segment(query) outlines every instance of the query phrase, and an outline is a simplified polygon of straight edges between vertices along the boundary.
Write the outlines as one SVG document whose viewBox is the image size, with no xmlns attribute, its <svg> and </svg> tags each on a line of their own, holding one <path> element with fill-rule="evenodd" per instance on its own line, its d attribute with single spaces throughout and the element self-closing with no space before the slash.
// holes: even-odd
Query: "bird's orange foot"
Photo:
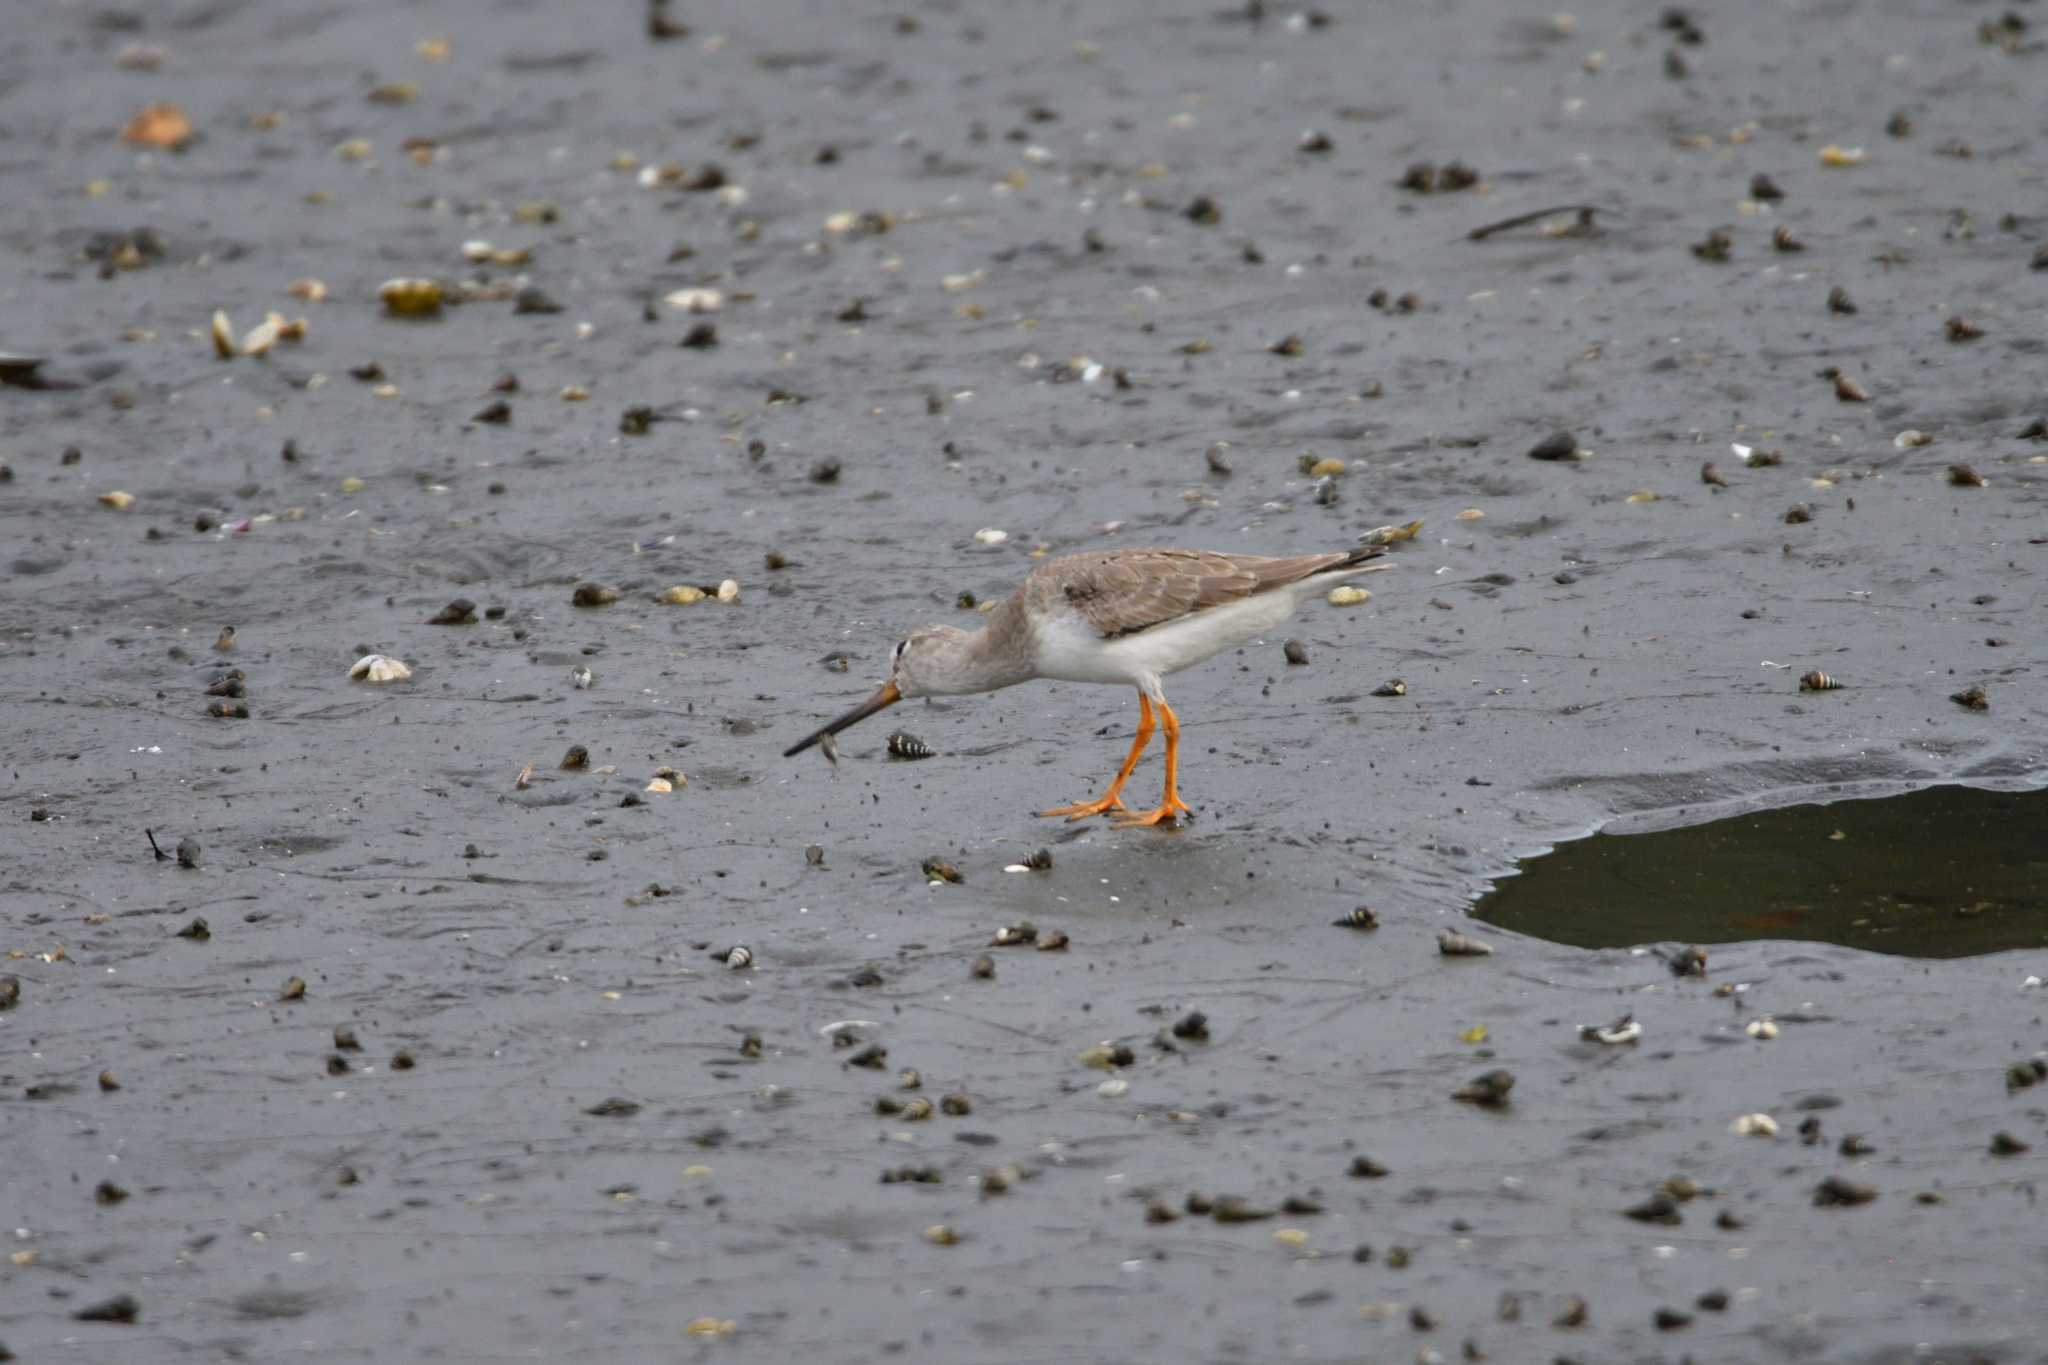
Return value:
<svg viewBox="0 0 2048 1365">
<path fill-rule="evenodd" d="M 1119 796 L 1113 792 L 1095 801 L 1084 803 L 1077 803 L 1038 812 L 1039 817 L 1046 818 L 1065 817 L 1072 822 L 1113 811 L 1127 811 Z"/>
<path fill-rule="evenodd" d="M 1170 796 L 1158 807 L 1149 811 L 1132 815 L 1128 818 L 1115 822 L 1114 828 L 1122 829 L 1157 826 L 1162 823 L 1178 823 L 1176 816 L 1182 814 L 1192 814 L 1191 809 L 1176 796 Z"/>
</svg>

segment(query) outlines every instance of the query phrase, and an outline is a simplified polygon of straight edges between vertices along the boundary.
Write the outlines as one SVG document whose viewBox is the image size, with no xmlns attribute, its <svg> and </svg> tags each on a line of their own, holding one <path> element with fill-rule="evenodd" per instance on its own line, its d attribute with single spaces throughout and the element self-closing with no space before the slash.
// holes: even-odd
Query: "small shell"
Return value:
<svg viewBox="0 0 2048 1365">
<path fill-rule="evenodd" d="M 1773 1138 L 1778 1135 L 1779 1127 L 1775 1119 L 1769 1114 L 1758 1112 L 1738 1116 L 1729 1126 L 1729 1132 L 1739 1136 L 1752 1136 Z"/>
<path fill-rule="evenodd" d="M 1642 1025 L 1630 1015 L 1625 1015 L 1608 1025 L 1582 1025 L 1579 1032 L 1582 1039 L 1613 1046 L 1631 1044 L 1639 1040 L 1643 1033 Z"/>
<path fill-rule="evenodd" d="M 1630 504 L 1644 504 L 1660 500 L 1660 495 L 1653 490 L 1640 490 L 1627 495 L 1624 501 Z"/>
<path fill-rule="evenodd" d="M 1959 463 L 1948 466 L 1947 473 L 1948 482 L 1953 486 L 1982 488 L 1988 486 L 1988 480 L 1968 465 Z"/>
<path fill-rule="evenodd" d="M 1696 945 L 1690 945 L 1680 951 L 1667 960 L 1668 967 L 1675 976 L 1706 976 L 1708 959 L 1705 950 Z"/>
<path fill-rule="evenodd" d="M 1840 401 L 1860 403 L 1869 401 L 1869 393 L 1855 380 L 1844 372 L 1836 370 L 1830 375 L 1836 395 Z"/>
<path fill-rule="evenodd" d="M 1352 585 L 1345 584 L 1331 589 L 1326 598 L 1331 606 L 1344 607 L 1362 604 L 1371 600 L 1371 591 Z"/>
<path fill-rule="evenodd" d="M 1854 166 L 1866 159 L 1866 151 L 1860 147 L 1845 147 L 1835 144 L 1828 144 L 1819 150 L 1818 159 L 1823 166 L 1837 168 Z"/>
<path fill-rule="evenodd" d="M 236 352 L 236 343 L 233 325 L 224 310 L 216 310 L 212 316 L 210 327 L 211 340 L 218 357 L 223 360 L 232 359 Z"/>
<path fill-rule="evenodd" d="M 1818 670 L 1813 670 L 1801 676 L 1799 680 L 1799 687 L 1801 691 L 1839 690 L 1844 686 L 1839 680 Z"/>
<path fill-rule="evenodd" d="M 656 777 L 649 780 L 643 790 L 650 793 L 663 794 L 671 793 L 674 789 L 673 784 L 665 778 Z"/>
<path fill-rule="evenodd" d="M 245 356 L 260 356 L 266 354 L 281 337 L 287 324 L 282 314 L 270 312 L 264 321 L 253 328 L 241 339 L 240 353 Z"/>
<path fill-rule="evenodd" d="M 929 882 L 942 882 L 956 884 L 963 882 L 963 876 L 953 865 L 935 857 L 926 859 L 921 865 L 921 869 Z"/>
<path fill-rule="evenodd" d="M 349 678 L 376 684 L 385 684 L 409 679 L 412 675 L 412 670 L 403 660 L 379 654 L 370 654 L 362 657 L 350 667 Z"/>
<path fill-rule="evenodd" d="M 1490 1108 L 1505 1108 L 1516 1078 L 1503 1068 L 1484 1073 L 1453 1093 L 1453 1098 L 1459 1101 Z"/>
<path fill-rule="evenodd" d="M 700 587 L 684 584 L 679 584 L 670 587 L 662 593 L 659 600 L 666 605 L 689 605 L 705 600 L 707 595 Z"/>
<path fill-rule="evenodd" d="M 1008 539 L 1008 532 L 995 528 L 984 528 L 977 531 L 974 535 L 974 539 L 982 544 L 993 545 L 1002 543 Z"/>
<path fill-rule="evenodd" d="M 745 945 L 735 945 L 720 956 L 727 968 L 734 970 L 742 970 L 751 967 L 754 961 L 753 951 Z"/>
<path fill-rule="evenodd" d="M 1304 472 L 1311 478 L 1331 477 L 1343 474 L 1346 468 L 1345 460 L 1334 457 L 1327 457 L 1322 459 L 1311 461 Z"/>
<path fill-rule="evenodd" d="M 1416 520 L 1404 525 L 1391 525 L 1379 527 L 1362 534 L 1359 538 L 1359 543 L 1367 545 L 1392 545 L 1414 539 L 1423 525 L 1422 520 Z"/>
<path fill-rule="evenodd" d="M 579 665 L 571 669 L 570 677 L 573 687 L 579 690 L 588 690 L 594 685 L 594 673 L 586 666 Z"/>
<path fill-rule="evenodd" d="M 920 1097 L 904 1103 L 901 1108 L 900 1115 L 905 1121 L 921 1121 L 929 1119 L 933 1112 L 934 1107 L 930 1100 Z"/>
<path fill-rule="evenodd" d="M 890 758 L 908 761 L 920 760 L 934 756 L 937 751 L 923 741 L 905 732 L 895 732 L 888 736 L 886 750 Z"/>
<path fill-rule="evenodd" d="M 1534 445 L 1527 453 L 1529 458 L 1547 461 L 1568 461 L 1588 458 L 1592 452 L 1580 449 L 1573 433 L 1566 430 L 1559 430 Z"/>
<path fill-rule="evenodd" d="M 1393 677 L 1374 689 L 1371 695 L 1378 697 L 1402 697 L 1407 695 L 1408 687 L 1404 680 Z"/>
<path fill-rule="evenodd" d="M 379 297 L 389 315 L 401 317 L 424 317 L 439 314 L 444 300 L 444 289 L 438 281 L 430 279 L 401 277 L 386 281 L 378 290 Z"/>
<path fill-rule="evenodd" d="M 306 277 L 293 281 L 287 288 L 287 292 L 290 296 L 304 301 L 315 302 L 326 300 L 329 288 L 318 278 Z"/>
<path fill-rule="evenodd" d="M 1038 951 L 1064 951 L 1069 945 L 1069 936 L 1062 930 L 1051 930 L 1041 936 L 1036 945 Z"/>
<path fill-rule="evenodd" d="M 693 1319 L 685 1326 L 686 1335 L 701 1337 L 714 1336 L 730 1336 L 736 1332 L 737 1324 L 735 1320 L 706 1316 Z"/>
<path fill-rule="evenodd" d="M 684 288 L 666 295 L 664 301 L 670 307 L 690 314 L 707 314 L 719 311 L 724 307 L 725 297 L 720 290 L 706 288 Z"/>
<path fill-rule="evenodd" d="M 115 490 L 98 495 L 98 501 L 102 504 L 117 511 L 126 511 L 136 500 L 135 496 L 125 491 Z"/>
<path fill-rule="evenodd" d="M 952 1246 L 958 1244 L 960 1237 L 956 1230 L 946 1224 L 934 1224 L 924 1229 L 923 1236 L 926 1241 L 939 1246 Z"/>
<path fill-rule="evenodd" d="M 656 768 L 653 780 L 664 781 L 670 784 L 672 789 L 680 789 L 688 786 L 688 779 L 680 770 L 667 766 Z"/>
<path fill-rule="evenodd" d="M 1447 956 L 1482 956 L 1493 955 L 1492 945 L 1447 928 L 1439 932 L 1438 943 L 1440 954 Z"/>
<path fill-rule="evenodd" d="M 1975 711 L 1987 711 L 1989 707 L 1988 695 L 1983 685 L 1974 685 L 1964 691 L 1951 695 L 1951 700 L 1968 709 Z"/>
<path fill-rule="evenodd" d="M 1105 1098 L 1117 1098 L 1128 1092 L 1130 1083 L 1125 1078 L 1116 1077 L 1102 1081 L 1097 1088 L 1097 1094 Z"/>
<path fill-rule="evenodd" d="M 1037 927 L 1030 920 L 1023 920 L 1015 925 L 1000 927 L 991 940 L 991 946 L 1015 946 L 1036 942 L 1038 935 Z"/>
<path fill-rule="evenodd" d="M 175 150 L 190 141 L 195 131 L 188 115 L 177 104 L 165 103 L 144 107 L 133 116 L 122 132 L 122 139 L 132 145 L 163 150 Z"/>
<path fill-rule="evenodd" d="M 716 590 L 716 598 L 720 603 L 731 604 L 739 600 L 741 589 L 736 580 L 726 579 L 720 582 Z"/>
<path fill-rule="evenodd" d="M 1773 232 L 1773 247 L 1780 252 L 1792 253 L 1806 250 L 1805 243 L 1797 237 L 1789 226 L 1780 224 Z"/>
<path fill-rule="evenodd" d="M 1470 522 L 1484 519 L 1485 513 L 1479 508 L 1467 508 L 1456 514 L 1456 520 Z"/>
<path fill-rule="evenodd" d="M 1709 461 L 1702 464 L 1700 471 L 1701 482 L 1708 485 L 1719 487 L 1729 487 L 1728 482 L 1718 469 L 1714 462 Z"/>
<path fill-rule="evenodd" d="M 1924 446 L 1932 442 L 1933 437 L 1916 429 L 1905 429 L 1896 435 L 1893 442 L 1896 449 L 1902 450 Z"/>
<path fill-rule="evenodd" d="M 608 605 L 617 601 L 619 596 L 616 590 L 604 584 L 593 582 L 578 583 L 572 593 L 572 604 L 579 607 L 596 607 Z"/>
<path fill-rule="evenodd" d="M 1949 318 L 1945 325 L 1946 335 L 1951 342 L 1964 342 L 1980 338 L 1984 335 L 1984 328 L 1957 314 Z"/>
<path fill-rule="evenodd" d="M 1334 926 L 1360 930 L 1371 930 L 1379 928 L 1379 922 L 1375 911 L 1370 906 L 1360 905 L 1355 907 L 1343 917 L 1332 922 Z"/>
<path fill-rule="evenodd" d="M 1760 1018 L 1750 1021 L 1745 1027 L 1745 1033 L 1751 1038 L 1766 1041 L 1777 1037 L 1779 1029 L 1775 1022 L 1768 1018 Z"/>
</svg>

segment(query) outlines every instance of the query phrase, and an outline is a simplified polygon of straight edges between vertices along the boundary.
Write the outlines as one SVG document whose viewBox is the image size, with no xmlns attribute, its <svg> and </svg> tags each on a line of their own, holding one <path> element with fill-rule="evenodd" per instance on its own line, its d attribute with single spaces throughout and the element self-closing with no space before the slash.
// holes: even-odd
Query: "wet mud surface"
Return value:
<svg viewBox="0 0 2048 1365">
<path fill-rule="evenodd" d="M 1984 5 L 1892 4 L 1697 16 L 1698 44 L 1646 5 L 1580 7 L 1575 24 L 1480 4 L 1252 23 L 1221 8 L 703 5 L 659 42 L 638 10 L 455 2 L 429 7 L 179 4 L 128 22 L 81 5 L 45 13 L 0 55 L 8 127 L 3 349 L 47 358 L 0 389 L 5 976 L 0 1341 L 21 1360 L 1379 1360 L 1790 1361 L 2040 1361 L 2042 1096 L 2006 1073 L 2046 1046 L 2038 952 L 1923 962 L 1787 941 L 1714 947 L 1703 978 L 1676 978 L 1660 953 L 1562 948 L 1465 919 L 1488 877 L 1560 839 L 1828 795 L 2040 782 L 2048 447 L 2020 433 L 2047 413 L 2041 51 Z M 1193 824 L 1173 834 L 1047 825 L 1029 812 L 1099 791 L 1136 720 L 1115 690 L 1043 685 L 889 713 L 940 755 L 888 762 L 885 720 L 848 732 L 838 766 L 778 751 L 867 692 L 903 630 L 1008 590 L 1036 550 L 1158 543 L 1293 554 L 1423 517 L 1366 606 L 1303 610 L 1298 668 L 1272 640 L 1174 678 Z M 483 284 L 433 320 L 386 317 L 376 289 L 399 275 Z M 213 310 L 247 332 L 272 308 L 308 328 L 260 357 L 215 358 Z M 175 154 L 119 140 L 137 109 L 178 103 L 197 135 Z M 1595 204 L 1595 236 L 1470 229 L 1565 204 Z M 1480 185 L 1424 195 L 1396 185 L 1418 161 L 1469 164 Z M 409 661 L 409 682 L 350 682 L 368 651 Z M 1515 1076 L 1505 1107 L 1452 1098 L 1492 1069 Z M 730 580 L 739 600 L 661 605 L 663 589 Z M 1632 1012 L 1642 1039 L 1607 1047 L 1577 1032 Z M 989 945 L 1024 918 L 1066 950 Z M 1486 939 L 1490 957 L 1440 957 L 1443 928 Z M 532 252 L 523 266 L 465 260 L 468 241 Z M 1347 461 L 1322 502 L 1301 457 Z M 1561 428 L 1590 459 L 1527 457 Z M 475 625 L 427 624 L 458 596 L 483 609 Z M 686 287 L 722 291 L 716 313 L 664 302 Z M 624 805 L 664 765 L 689 785 Z"/>
</svg>

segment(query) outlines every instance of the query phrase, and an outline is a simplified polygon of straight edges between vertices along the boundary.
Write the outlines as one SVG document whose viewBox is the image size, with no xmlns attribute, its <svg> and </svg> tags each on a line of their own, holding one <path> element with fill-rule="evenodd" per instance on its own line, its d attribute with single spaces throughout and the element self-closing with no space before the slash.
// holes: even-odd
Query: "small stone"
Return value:
<svg viewBox="0 0 2048 1365">
<path fill-rule="evenodd" d="M 1814 1205 L 1824 1207 L 1845 1207 L 1866 1204 L 1877 1198 L 1878 1192 L 1875 1187 L 1850 1181 L 1840 1177 L 1829 1177 L 1817 1187 L 1813 1199 Z"/>
</svg>

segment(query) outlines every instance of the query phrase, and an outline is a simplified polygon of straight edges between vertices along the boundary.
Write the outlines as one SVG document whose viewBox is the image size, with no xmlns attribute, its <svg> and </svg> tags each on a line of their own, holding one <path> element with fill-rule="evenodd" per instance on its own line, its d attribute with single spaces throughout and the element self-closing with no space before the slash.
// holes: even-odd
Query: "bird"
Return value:
<svg viewBox="0 0 2048 1365">
<path fill-rule="evenodd" d="M 889 677 L 866 701 L 792 745 L 783 755 L 790 758 L 906 698 L 991 692 L 1035 679 L 1134 686 L 1140 710 L 1135 739 L 1115 777 L 1100 797 L 1038 812 L 1072 821 L 1116 812 L 1118 828 L 1160 826 L 1192 812 L 1178 792 L 1181 721 L 1163 693 L 1163 678 L 1264 634 L 1290 618 L 1303 600 L 1347 579 L 1393 566 L 1374 562 L 1390 541 L 1414 535 L 1411 525 L 1354 549 L 1279 558 L 1171 547 L 1079 552 L 1051 559 L 1037 567 L 1009 597 L 994 607 L 978 632 L 937 624 L 914 630 L 891 648 Z M 1157 729 L 1164 733 L 1165 789 L 1158 807 L 1133 813 L 1120 796 Z"/>
</svg>

